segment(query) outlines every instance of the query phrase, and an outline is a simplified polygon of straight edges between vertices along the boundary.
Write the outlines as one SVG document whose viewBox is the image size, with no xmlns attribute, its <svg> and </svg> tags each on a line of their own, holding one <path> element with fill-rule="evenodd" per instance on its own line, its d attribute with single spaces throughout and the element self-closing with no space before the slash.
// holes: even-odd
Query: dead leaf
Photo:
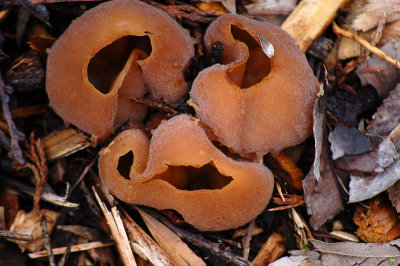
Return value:
<svg viewBox="0 0 400 266">
<path fill-rule="evenodd" d="M 18 233 L 32 236 L 33 240 L 32 242 L 20 241 L 12 241 L 18 244 L 22 251 L 27 249 L 31 252 L 35 252 L 43 249 L 45 241 L 42 234 L 42 228 L 40 223 L 41 215 L 45 216 L 47 223 L 47 228 L 50 235 L 53 229 L 60 214 L 57 212 L 49 210 L 41 210 L 41 212 L 32 211 L 28 213 L 22 210 L 19 210 L 15 218 L 13 223 L 10 228 L 10 231 Z"/>
<path fill-rule="evenodd" d="M 400 119 L 400 82 L 393 91 L 392 90 L 389 94 L 383 101 L 381 105 L 374 114 L 370 123 L 367 128 L 367 133 L 373 136 L 376 135 L 382 137 L 386 137 L 396 128 L 399 123 Z M 396 149 L 400 149 L 400 142 L 399 140 L 395 142 Z"/>
<path fill-rule="evenodd" d="M 235 14 L 236 14 L 236 0 L 220 0 L 220 1 L 222 4 L 230 13 Z"/>
<path fill-rule="evenodd" d="M 353 21 L 352 26 L 355 30 L 359 30 L 366 31 L 373 28 L 377 26 L 379 22 L 379 20 L 382 16 L 386 16 L 386 20 L 389 24 L 389 22 L 393 22 L 400 19 L 400 2 L 397 0 L 369 0 L 366 6 L 363 8 L 363 12 Z"/>
<path fill-rule="evenodd" d="M 49 13 L 47 9 L 44 5 L 38 4 L 33 4 L 31 1 L 27 0 L 14 0 L 29 10 L 36 18 L 40 20 L 48 26 L 50 26 L 49 19 Z"/>
<path fill-rule="evenodd" d="M 350 185 L 350 197 L 349 201 L 350 203 L 362 201 L 373 197 L 388 189 L 390 187 L 398 180 L 400 179 L 400 162 L 398 159 L 393 165 L 388 168 L 382 173 L 378 175 L 374 176 L 369 176 L 365 177 L 353 175 L 351 176 Z"/>
<path fill-rule="evenodd" d="M 368 266 L 373 265 L 386 266 L 390 266 L 397 265 L 400 261 L 400 259 L 388 258 L 367 258 L 361 257 L 343 256 L 334 254 L 324 253 L 322 254 L 321 255 L 321 265 L 347 265 Z"/>
<path fill-rule="evenodd" d="M 400 41 L 400 20 L 399 20 L 392 23 L 386 24 L 384 28 L 383 29 L 381 38 L 379 42 L 379 43 L 381 46 L 388 42 L 390 40 Z"/>
<path fill-rule="evenodd" d="M 44 82 L 45 72 L 42 66 L 38 52 L 31 50 L 27 52 L 22 56 L 18 58 L 13 62 L 11 67 L 6 73 L 6 77 L 7 81 L 16 91 L 27 92 L 38 90 L 44 88 Z"/>
<path fill-rule="evenodd" d="M 47 49 L 50 49 L 56 40 L 56 38 L 39 36 L 35 35 L 36 36 L 33 36 L 31 40 L 26 43 L 30 46 L 31 50 L 32 49 L 43 55 L 45 54 Z"/>
<path fill-rule="evenodd" d="M 400 80 L 400 70 L 392 65 L 388 62 L 380 58 L 376 55 L 372 55 L 371 58 L 365 61 L 357 68 L 356 73 L 360 79 L 363 86 L 368 84 L 374 87 L 381 98 L 385 98 L 388 94 L 396 85 Z M 382 51 L 398 60 L 400 59 L 400 42 L 391 40 L 381 47 Z"/>
<path fill-rule="evenodd" d="M 389 198 L 392 204 L 392 206 L 394 206 L 397 212 L 400 213 L 400 182 L 396 182 L 394 185 L 389 188 L 388 187 L 387 193 L 388 191 Z"/>
<path fill-rule="evenodd" d="M 149 230 L 157 242 L 160 246 L 169 256 L 176 265 L 206 265 L 203 260 L 196 255 L 178 236 L 164 225 L 151 216 L 145 212 L 139 209 L 137 209 L 147 226 Z"/>
<path fill-rule="evenodd" d="M 354 175 L 363 174 L 373 175 L 381 173 L 387 168 L 393 164 L 393 162 L 399 158 L 399 155 L 394 145 L 388 137 L 385 137 L 375 150 L 360 155 L 346 156 L 342 157 L 335 161 L 335 166 L 343 170 L 353 173 Z"/>
<path fill-rule="evenodd" d="M 327 143 L 325 131 L 326 125 L 326 120 L 325 116 L 326 112 L 326 100 L 325 96 L 320 96 L 314 104 L 314 109 L 313 113 L 314 119 L 314 124 L 313 129 L 315 141 L 315 155 L 313 167 L 303 181 L 304 195 L 304 200 L 307 206 L 307 212 L 311 215 L 310 224 L 316 230 L 321 226 L 329 219 L 333 218 L 338 213 L 343 210 L 343 207 L 338 188 L 335 180 L 336 176 L 333 170 L 327 150 Z"/>
<path fill-rule="evenodd" d="M 302 261 L 306 260 L 306 256 L 300 255 L 296 256 L 289 256 L 283 257 L 268 265 L 271 266 L 297 266 L 301 265 Z"/>
<path fill-rule="evenodd" d="M 332 159 L 336 160 L 344 155 L 354 155 L 363 153 L 371 150 L 371 143 L 368 137 L 364 134 L 355 128 L 354 127 L 350 128 L 347 127 L 341 123 L 329 134 L 329 139 L 331 146 L 332 155 Z"/>
<path fill-rule="evenodd" d="M 9 105 L 10 95 L 14 90 L 9 86 L 5 85 L 2 79 L 1 72 L 0 74 L 0 97 L 2 106 L 3 114 L 8 125 L 9 131 L 11 138 L 11 144 L 9 152 L 9 157 L 16 160 L 21 164 L 25 164 L 25 160 L 18 142 L 25 139 L 25 135 L 17 129 L 15 124 L 11 116 Z"/>
<path fill-rule="evenodd" d="M 400 245 L 400 239 L 394 240 L 388 243 L 381 244 L 373 243 L 359 243 L 347 242 L 327 243 L 319 240 L 311 239 L 310 241 L 316 250 L 320 252 L 339 255 L 345 256 L 367 258 L 400 258 L 400 253 L 399 249 Z"/>
<path fill-rule="evenodd" d="M 303 181 L 304 195 L 308 214 L 311 215 L 310 224 L 315 231 L 327 221 L 343 210 L 343 205 L 340 196 L 339 190 L 336 183 L 335 178 L 336 178 L 330 166 L 326 166 L 326 163 L 323 165 L 328 168 L 321 167 L 321 171 L 322 175 L 319 182 L 318 180 L 317 182 L 312 170 L 309 173 Z"/>
</svg>

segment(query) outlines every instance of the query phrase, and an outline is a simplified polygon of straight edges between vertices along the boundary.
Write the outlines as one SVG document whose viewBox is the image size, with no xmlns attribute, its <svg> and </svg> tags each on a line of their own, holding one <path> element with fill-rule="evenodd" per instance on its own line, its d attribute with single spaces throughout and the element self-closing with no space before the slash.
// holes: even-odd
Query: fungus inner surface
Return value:
<svg viewBox="0 0 400 266">
<path fill-rule="evenodd" d="M 177 166 L 169 165 L 167 170 L 165 172 L 155 175 L 151 180 L 159 179 L 167 182 L 176 188 L 181 190 L 192 191 L 205 189 L 210 190 L 221 189 L 228 185 L 233 179 L 232 177 L 223 175 L 211 164 L 207 164 L 200 167 L 186 166 Z M 126 179 L 131 180 L 129 175 L 133 164 L 134 156 L 133 152 L 129 151 L 124 155 L 119 158 L 117 169 L 120 175 Z"/>
<path fill-rule="evenodd" d="M 104 94 L 109 93 L 113 83 L 126 64 L 131 53 L 135 49 L 139 49 L 145 52 L 148 56 L 152 53 L 152 48 L 150 38 L 147 36 L 123 36 L 100 50 L 90 61 L 87 69 L 89 82 L 99 91 Z M 139 58 L 142 60 L 146 58 Z"/>
<path fill-rule="evenodd" d="M 210 190 L 221 189 L 228 185 L 232 181 L 232 177 L 226 176 L 222 174 L 214 167 L 210 164 L 206 164 L 198 168 L 191 166 L 175 166 L 169 165 L 167 171 L 156 176 L 152 179 L 161 179 L 167 182 L 177 188 L 177 189 L 189 191 L 202 190 Z"/>
<path fill-rule="evenodd" d="M 231 25 L 231 32 L 233 37 L 237 40 L 242 42 L 246 44 L 249 50 L 249 58 L 248 58 L 242 84 L 236 84 L 243 89 L 248 88 L 260 82 L 270 73 L 271 69 L 271 64 L 270 60 L 267 55 L 263 52 L 261 47 L 257 41 L 245 30 L 240 29 L 237 25 Z"/>
</svg>

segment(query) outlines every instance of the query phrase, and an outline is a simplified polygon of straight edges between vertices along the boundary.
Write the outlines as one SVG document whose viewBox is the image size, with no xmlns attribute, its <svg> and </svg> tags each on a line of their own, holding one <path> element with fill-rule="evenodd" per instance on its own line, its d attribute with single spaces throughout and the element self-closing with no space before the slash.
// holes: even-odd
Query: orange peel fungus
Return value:
<svg viewBox="0 0 400 266">
<path fill-rule="evenodd" d="M 146 108 L 131 101 L 129 97 L 141 97 L 148 93 L 156 100 L 162 99 L 169 104 L 179 101 L 188 92 L 188 84 L 184 78 L 184 71 L 188 66 L 194 54 L 194 49 L 189 33 L 174 20 L 165 13 L 154 7 L 138 1 L 116 0 L 101 4 L 90 10 L 74 21 L 53 46 L 49 53 L 47 66 L 46 87 L 51 107 L 66 122 L 73 124 L 87 132 L 100 137 L 106 136 L 125 121 L 131 119 L 136 122 L 142 120 L 146 113 Z"/>
<path fill-rule="evenodd" d="M 212 130 L 218 141 L 237 153 L 244 154 L 256 153 L 261 155 L 274 151 L 279 151 L 285 148 L 302 142 L 312 133 L 312 107 L 318 91 L 318 83 L 304 55 L 300 50 L 291 36 L 283 30 L 275 25 L 246 18 L 242 16 L 229 14 L 221 16 L 210 25 L 205 34 L 205 45 L 209 52 L 214 43 L 219 42 L 223 44 L 223 52 L 220 64 L 216 64 L 201 71 L 195 80 L 190 93 L 191 99 L 190 103 L 196 109 L 196 116 Z M 274 49 L 274 54 L 271 59 L 263 51 L 258 34 L 271 43 Z"/>
<path fill-rule="evenodd" d="M 273 189 L 273 176 L 269 169 L 262 165 L 247 161 L 237 161 L 228 157 L 214 146 L 207 137 L 203 129 L 194 118 L 187 115 L 179 115 L 161 124 L 155 131 L 150 141 L 141 130 L 128 130 L 123 132 L 115 138 L 111 144 L 100 152 L 99 163 L 99 173 L 102 180 L 114 195 L 125 202 L 149 206 L 159 209 L 173 209 L 180 213 L 187 222 L 200 230 L 213 231 L 231 229 L 246 224 L 264 210 L 270 199 Z M 130 163 L 125 159 L 130 156 Z"/>
</svg>

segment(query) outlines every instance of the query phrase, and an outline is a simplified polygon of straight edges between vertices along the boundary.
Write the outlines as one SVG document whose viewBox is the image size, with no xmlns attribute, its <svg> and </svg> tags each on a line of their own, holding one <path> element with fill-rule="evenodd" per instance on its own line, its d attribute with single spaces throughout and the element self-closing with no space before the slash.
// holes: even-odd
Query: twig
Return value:
<svg viewBox="0 0 400 266">
<path fill-rule="evenodd" d="M 75 241 L 75 238 L 74 241 L 70 241 L 65 252 L 62 257 L 58 264 L 58 266 L 64 266 L 66 261 L 68 257 L 71 252 L 71 250 L 72 246 Z"/>
<path fill-rule="evenodd" d="M 244 259 L 248 259 L 250 250 L 250 244 L 252 237 L 253 234 L 252 233 L 254 229 L 255 225 L 255 219 L 253 219 L 249 224 L 245 237 L 243 239 L 243 257 Z"/>
<path fill-rule="evenodd" d="M 123 213 L 122 220 L 128 232 L 131 242 L 131 246 L 134 251 L 144 259 L 149 260 L 153 265 L 158 266 L 173 265 L 173 264 L 169 257 L 165 253 L 151 237 L 140 227 L 136 224 L 126 211 L 122 209 Z"/>
<path fill-rule="evenodd" d="M 192 244 L 202 248 L 208 249 L 209 251 L 225 260 L 227 263 L 231 263 L 235 265 L 243 266 L 247 266 L 252 265 L 251 262 L 241 257 L 234 254 L 228 250 L 222 249 L 219 243 L 214 243 L 207 240 L 203 237 L 199 235 L 189 232 L 183 229 L 177 227 L 171 223 L 168 219 L 156 212 L 150 209 L 146 208 L 146 212 L 149 213 L 158 220 L 160 221 L 171 230 L 175 232 L 178 236 L 185 239 Z M 145 209 L 139 208 L 143 211 Z"/>
<path fill-rule="evenodd" d="M 112 207 L 110 212 L 104 202 L 100 198 L 94 187 L 92 187 L 93 192 L 98 203 L 105 217 L 110 228 L 118 249 L 120 255 L 124 265 L 129 266 L 135 266 L 137 265 L 131 249 L 128 237 L 124 228 L 123 223 L 115 206 Z"/>
<path fill-rule="evenodd" d="M 180 113 L 172 107 L 162 101 L 155 101 L 147 98 L 131 97 L 132 98 L 130 99 L 136 103 L 144 105 L 149 108 L 157 109 L 163 111 L 172 116 L 178 115 Z"/>
<path fill-rule="evenodd" d="M 18 118 L 25 118 L 29 116 L 37 115 L 47 113 L 45 112 L 49 111 L 49 107 L 48 104 L 43 104 L 45 105 L 35 105 L 26 107 L 22 107 L 15 109 L 11 110 L 10 112 L 13 119 Z M 4 115 L 2 112 L 0 115 L 1 120 L 2 119 L 4 119 Z"/>
<path fill-rule="evenodd" d="M 386 61 L 395 66 L 395 67 L 400 69 L 400 63 L 398 60 L 387 54 L 383 51 L 377 47 L 372 45 L 365 39 L 361 37 L 356 34 L 339 27 L 335 22 L 333 22 L 333 26 L 332 28 L 335 34 L 343 36 L 347 38 L 349 38 L 357 42 L 369 51 Z"/>
<path fill-rule="evenodd" d="M 56 205 L 71 208 L 75 208 L 79 207 L 79 204 L 66 201 L 66 198 L 51 193 L 45 192 L 44 191 L 41 195 L 41 199 L 47 202 L 49 202 Z M 25 184 L 14 179 L 8 178 L 5 177 L 0 175 L 0 180 L 15 187 L 19 190 L 29 195 L 34 196 L 35 192 L 34 188 Z"/>
<path fill-rule="evenodd" d="M 111 246 L 115 244 L 113 243 L 103 243 L 99 241 L 95 241 L 95 242 L 81 244 L 73 245 L 71 248 L 71 252 L 78 252 L 97 248 L 101 248 Z M 40 251 L 28 254 L 31 259 L 43 258 L 44 257 L 48 256 L 48 251 L 46 250 L 42 250 L 44 251 Z M 54 248 L 53 250 L 53 254 L 55 255 L 59 255 L 65 253 L 67 249 L 67 247 L 60 247 L 58 248 Z"/>
<path fill-rule="evenodd" d="M 40 223 L 41 224 L 43 237 L 45 240 L 45 246 L 48 253 L 49 261 L 49 265 L 52 266 L 56 266 L 54 255 L 51 247 L 49 234 L 48 233 L 47 227 L 47 223 L 46 219 L 44 215 L 42 215 Z"/>
<path fill-rule="evenodd" d="M 388 137 L 389 137 L 389 138 L 393 143 L 397 143 L 396 142 L 400 137 L 400 124 L 398 124 L 390 133 Z"/>
<path fill-rule="evenodd" d="M 91 168 L 95 165 L 98 158 L 98 152 L 93 159 L 91 161 L 85 168 L 82 172 L 79 178 L 78 179 L 68 192 L 66 196 L 66 199 L 68 199 L 72 192 L 80 182 L 84 179 Z"/>
<path fill-rule="evenodd" d="M 31 235 L 23 234 L 3 229 L 0 229 L 0 236 L 3 237 L 11 238 L 12 239 L 22 241 L 33 241 L 33 239 Z"/>
<path fill-rule="evenodd" d="M 6 121 L 8 126 L 11 139 L 11 148 L 9 152 L 9 157 L 18 161 L 21 165 L 25 163 L 23 156 L 22 151 L 18 143 L 20 141 L 25 139 L 25 135 L 19 131 L 17 129 L 13 121 L 11 116 L 10 111 L 8 104 L 10 98 L 6 91 L 12 91 L 12 88 L 5 85 L 2 78 L 1 73 L 0 74 L 0 95 L 4 117 Z"/>
</svg>

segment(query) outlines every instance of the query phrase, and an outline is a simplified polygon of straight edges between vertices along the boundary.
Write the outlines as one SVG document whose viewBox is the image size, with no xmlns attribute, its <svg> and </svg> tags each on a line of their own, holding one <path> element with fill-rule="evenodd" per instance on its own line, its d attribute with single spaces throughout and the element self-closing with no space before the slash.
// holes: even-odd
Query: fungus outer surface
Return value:
<svg viewBox="0 0 400 266">
<path fill-rule="evenodd" d="M 190 95 L 196 111 L 196 115 L 201 121 L 209 126 L 220 142 L 238 153 L 243 154 L 255 153 L 262 154 L 283 149 L 303 142 L 312 133 L 312 107 L 318 91 L 318 84 L 304 54 L 300 50 L 292 37 L 282 29 L 274 25 L 249 19 L 238 15 L 223 15 L 212 23 L 206 31 L 205 40 L 205 45 L 209 52 L 214 43 L 219 42 L 223 44 L 224 48 L 221 62 L 203 70 L 194 81 Z M 270 59 L 262 51 L 257 35 L 261 35 L 274 46 L 274 56 Z"/>
<path fill-rule="evenodd" d="M 153 99 L 163 99 L 168 103 L 173 103 L 178 101 L 187 93 L 188 85 L 184 79 L 183 73 L 195 53 L 189 33 L 185 30 L 174 20 L 165 13 L 154 7 L 138 1 L 116 0 L 101 4 L 90 10 L 74 21 L 53 46 L 49 53 L 47 66 L 46 87 L 51 106 L 64 121 L 75 125 L 85 131 L 94 135 L 102 137 L 106 136 L 113 131 L 115 127 L 129 119 L 136 121 L 142 120 L 146 112 L 146 108 L 130 102 L 129 97 L 141 97 L 148 92 Z M 107 92 L 107 85 L 96 88 L 89 79 L 90 74 L 92 82 L 96 84 L 96 75 L 104 76 L 104 71 L 97 74 L 95 63 L 89 65 L 91 61 L 102 49 L 114 44 L 122 46 L 129 36 L 136 41 L 150 40 L 151 47 L 144 48 L 137 44 L 130 48 L 134 50 L 127 55 L 128 59 L 123 60 L 127 62 L 115 79 L 108 82 L 112 85 Z M 113 49 L 117 54 L 120 49 Z M 115 56 L 111 52 L 109 56 Z M 101 62 L 105 60 L 95 60 Z"/>
<path fill-rule="evenodd" d="M 99 165 L 99 173 L 102 180 L 114 195 L 125 202 L 149 206 L 159 209 L 173 209 L 180 213 L 186 221 L 201 230 L 212 231 L 227 230 L 246 224 L 264 210 L 270 199 L 273 189 L 273 176 L 269 169 L 262 165 L 247 161 L 236 161 L 226 156 L 211 143 L 201 126 L 191 117 L 187 115 L 179 115 L 161 124 L 155 131 L 150 142 L 144 133 L 134 129 L 125 131 L 118 135 L 111 144 L 100 152 Z M 129 152 L 133 153 L 129 179 L 121 175 L 117 168 L 121 157 L 126 156 Z M 207 175 L 207 184 L 198 184 L 198 180 Z"/>
</svg>

